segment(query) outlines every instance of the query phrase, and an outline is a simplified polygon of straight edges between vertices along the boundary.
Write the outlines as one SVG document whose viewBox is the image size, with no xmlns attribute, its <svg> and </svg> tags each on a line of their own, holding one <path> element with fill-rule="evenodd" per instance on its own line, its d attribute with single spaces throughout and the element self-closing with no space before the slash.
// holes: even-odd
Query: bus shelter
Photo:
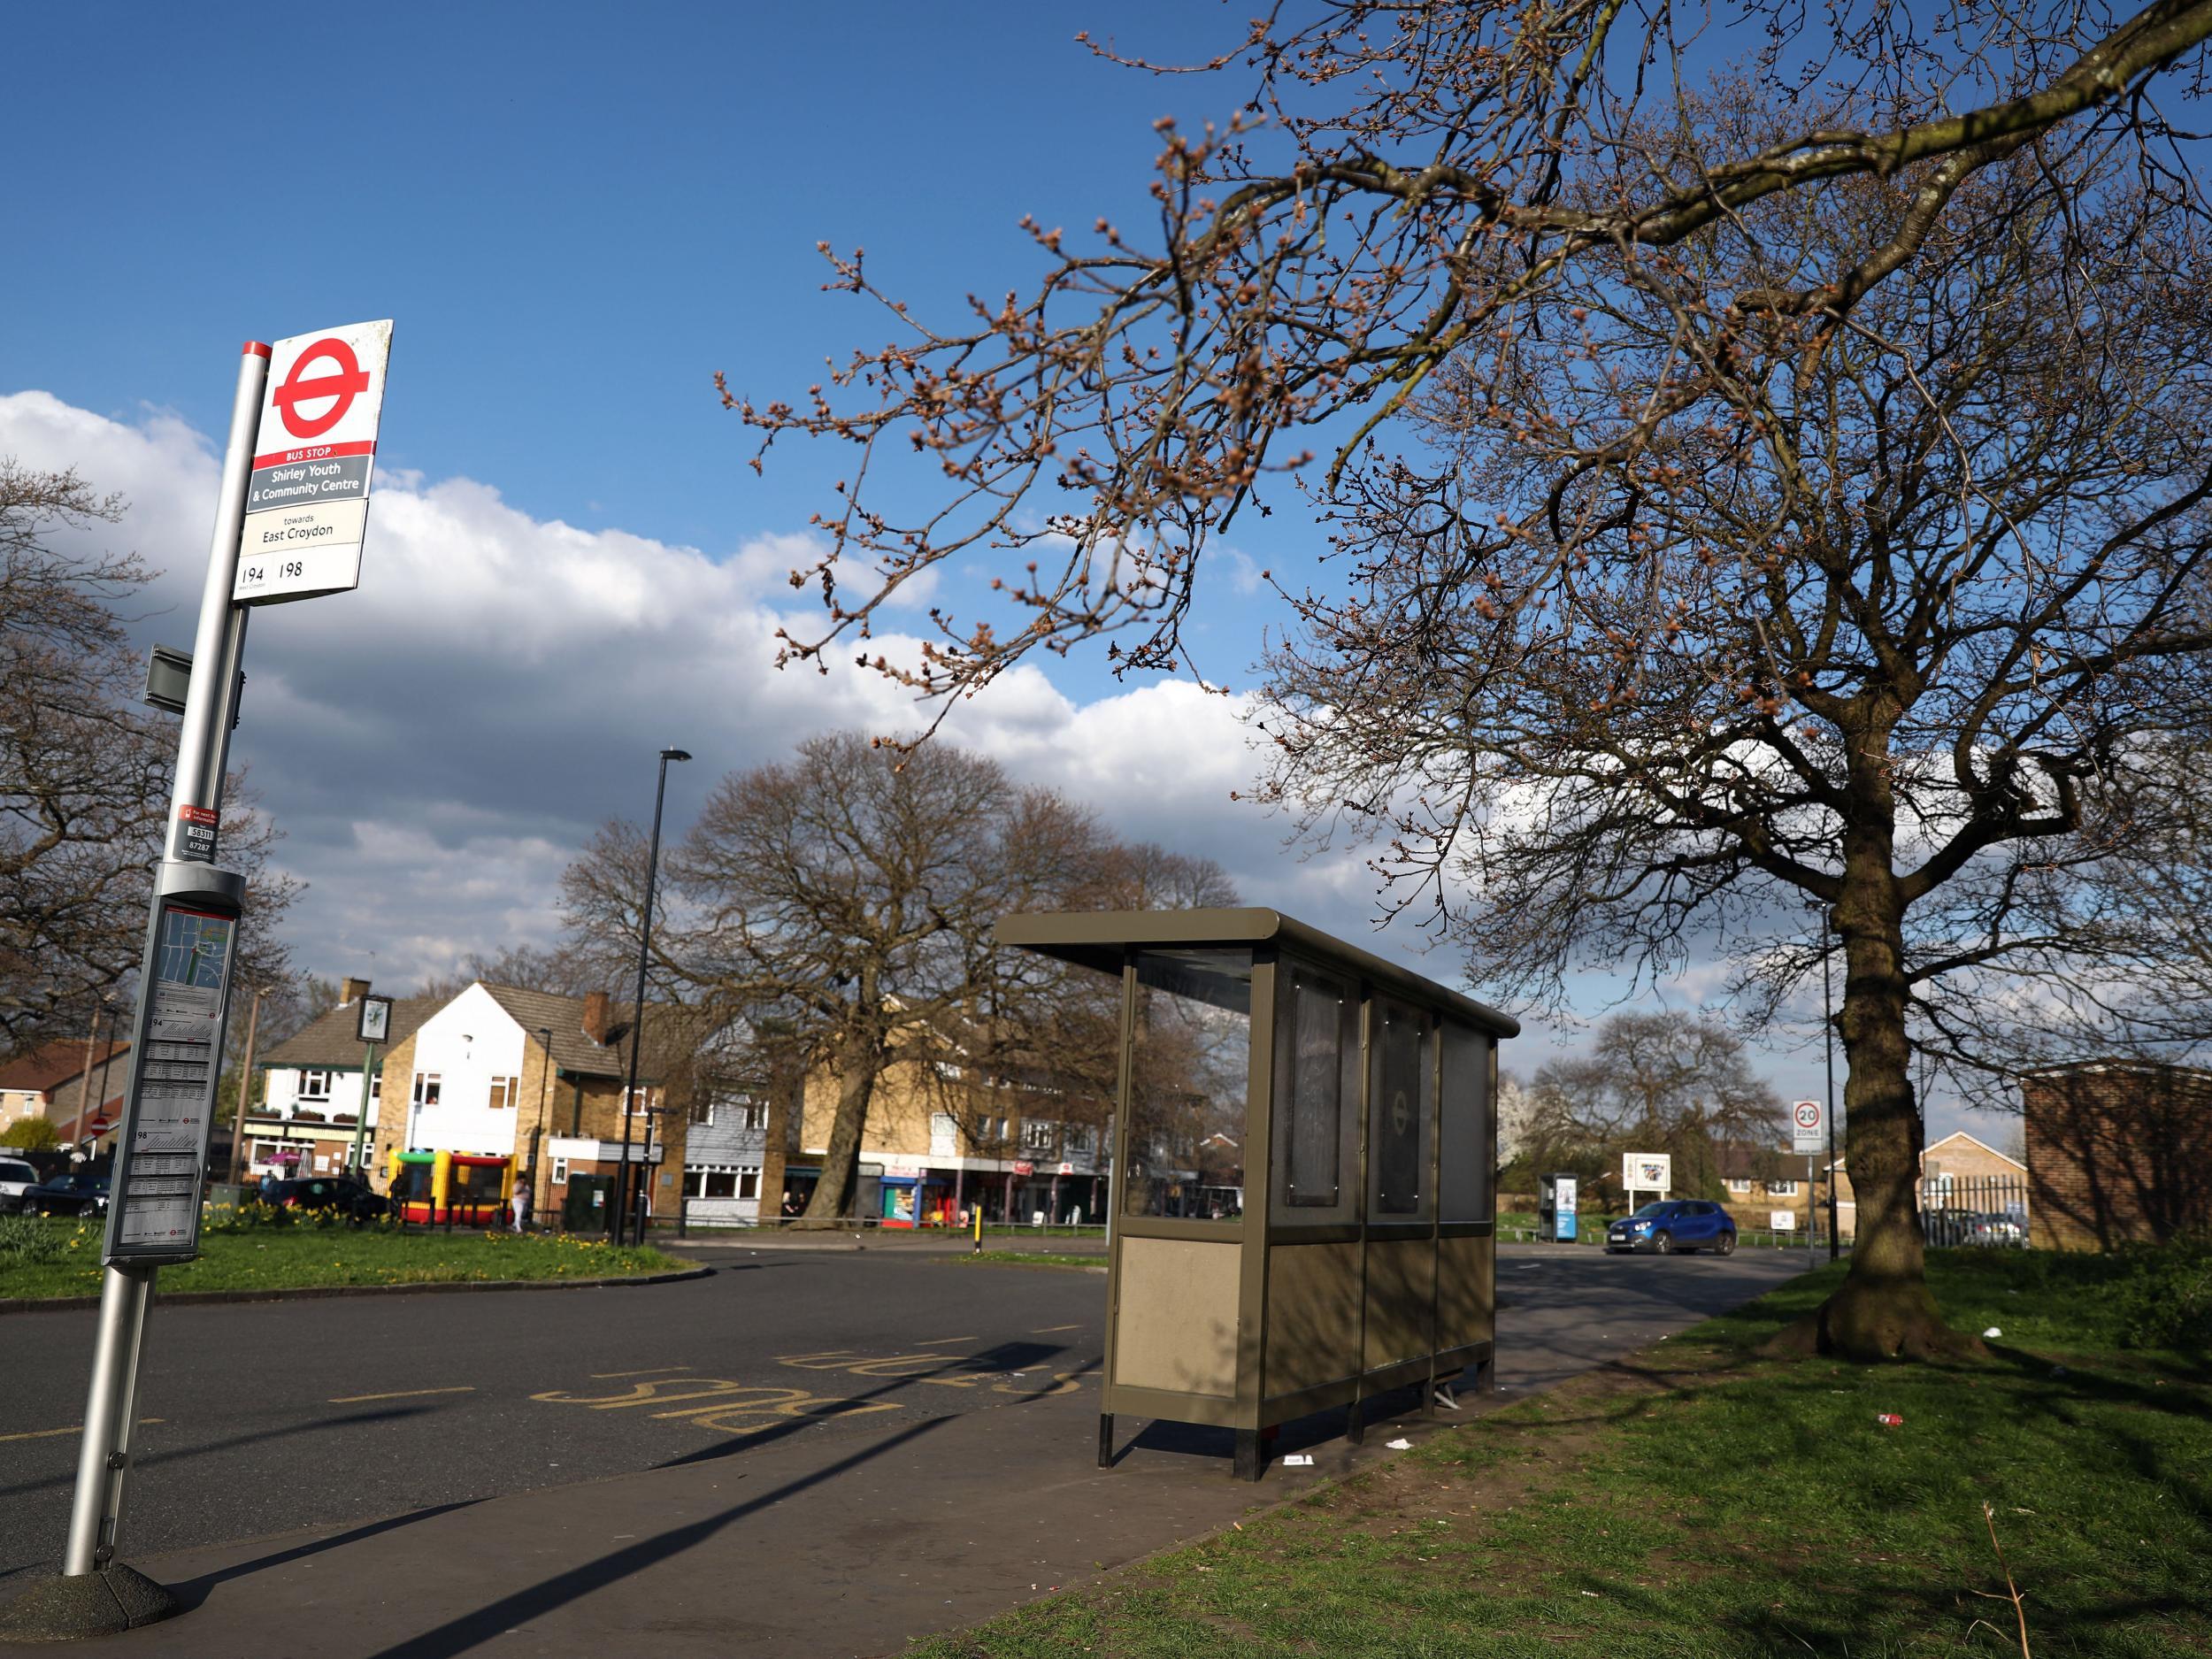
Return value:
<svg viewBox="0 0 2212 1659">
<path fill-rule="evenodd" d="M 1512 1018 L 1270 909 L 1024 914 L 1001 919 L 997 939 L 1119 979 L 1118 1082 L 1114 1109 L 1108 1322 L 1100 1429 L 1100 1466 L 1110 1463 L 1116 1413 L 1232 1428 L 1239 1478 L 1258 1479 L 1264 1431 L 1315 1411 L 1345 1406 L 1349 1435 L 1359 1439 L 1363 1402 L 1416 1383 L 1432 1410 L 1436 1386 L 1463 1371 L 1485 1372 L 1494 1360 L 1496 1045 L 1520 1030 Z"/>
</svg>

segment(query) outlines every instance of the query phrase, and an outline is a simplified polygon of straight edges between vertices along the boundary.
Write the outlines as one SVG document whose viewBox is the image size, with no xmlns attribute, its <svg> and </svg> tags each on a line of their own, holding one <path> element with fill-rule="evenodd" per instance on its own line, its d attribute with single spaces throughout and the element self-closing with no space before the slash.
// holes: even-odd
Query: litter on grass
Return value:
<svg viewBox="0 0 2212 1659">
<path fill-rule="evenodd" d="M 1409 1449 L 1411 1446 L 1410 1440 L 1401 1438 L 1386 1442 L 1386 1449 L 1402 1450 Z"/>
</svg>

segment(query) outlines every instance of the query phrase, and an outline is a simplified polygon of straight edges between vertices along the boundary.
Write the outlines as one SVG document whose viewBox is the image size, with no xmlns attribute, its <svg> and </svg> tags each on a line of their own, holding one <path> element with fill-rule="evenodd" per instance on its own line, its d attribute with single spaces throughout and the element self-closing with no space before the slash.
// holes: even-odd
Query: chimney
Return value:
<svg viewBox="0 0 2212 1659">
<path fill-rule="evenodd" d="M 348 977 L 342 981 L 340 1001 L 342 1006 L 353 1004 L 367 995 L 372 986 L 369 979 Z"/>
<path fill-rule="evenodd" d="M 585 996 L 582 1025 L 584 1032 L 594 1042 L 602 1043 L 605 1041 L 610 1022 L 610 995 L 605 991 L 594 991 Z"/>
</svg>

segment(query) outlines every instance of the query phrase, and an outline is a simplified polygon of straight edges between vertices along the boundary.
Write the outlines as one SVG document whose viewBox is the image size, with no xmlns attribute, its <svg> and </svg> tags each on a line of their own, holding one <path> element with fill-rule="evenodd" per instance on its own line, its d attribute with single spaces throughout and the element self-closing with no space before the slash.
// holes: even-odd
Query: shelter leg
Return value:
<svg viewBox="0 0 2212 1659">
<path fill-rule="evenodd" d="M 1258 1430 L 1240 1428 L 1234 1431 L 1233 1465 L 1233 1479 L 1242 1481 L 1256 1482 L 1261 1479 L 1264 1464 L 1261 1448 L 1261 1437 Z"/>
<path fill-rule="evenodd" d="M 1364 1428 L 1363 1410 L 1363 1402 L 1356 1398 L 1348 1407 L 1345 1433 L 1348 1440 L 1354 1445 L 1363 1444 Z"/>
<path fill-rule="evenodd" d="M 1114 1417 L 1112 1413 L 1102 1413 L 1099 1420 L 1098 1467 L 1102 1469 L 1110 1468 L 1113 1462 L 1113 1433 Z"/>
</svg>

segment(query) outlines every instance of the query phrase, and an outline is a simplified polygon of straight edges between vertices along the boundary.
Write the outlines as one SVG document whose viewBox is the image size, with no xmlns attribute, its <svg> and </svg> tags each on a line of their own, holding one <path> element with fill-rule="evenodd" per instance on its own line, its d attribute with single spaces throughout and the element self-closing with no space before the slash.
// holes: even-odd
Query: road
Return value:
<svg viewBox="0 0 2212 1659">
<path fill-rule="evenodd" d="M 1003 1411 L 1094 1388 L 1102 1354 L 1102 1274 L 1072 1271 L 973 1266 L 886 1251 L 837 1255 L 735 1249 L 699 1252 L 719 1269 L 711 1279 L 654 1287 L 265 1302 L 157 1310 L 140 1396 L 142 1453 L 126 1523 L 127 1556 L 385 1516 L 677 1464 L 739 1450 L 757 1437 L 798 1440 L 826 1466 L 854 1440 L 967 1412 Z M 1799 1270 L 1802 1257 L 1608 1258 L 1596 1252 L 1506 1247 L 1500 1264 L 1502 1385 L 1539 1388 L 1748 1296 Z M 42 1311 L 0 1319 L 0 1578 L 53 1564 L 64 1534 L 94 1316 Z M 1160 1426 L 1144 1440 L 1164 1448 L 1206 1437 Z"/>
</svg>

